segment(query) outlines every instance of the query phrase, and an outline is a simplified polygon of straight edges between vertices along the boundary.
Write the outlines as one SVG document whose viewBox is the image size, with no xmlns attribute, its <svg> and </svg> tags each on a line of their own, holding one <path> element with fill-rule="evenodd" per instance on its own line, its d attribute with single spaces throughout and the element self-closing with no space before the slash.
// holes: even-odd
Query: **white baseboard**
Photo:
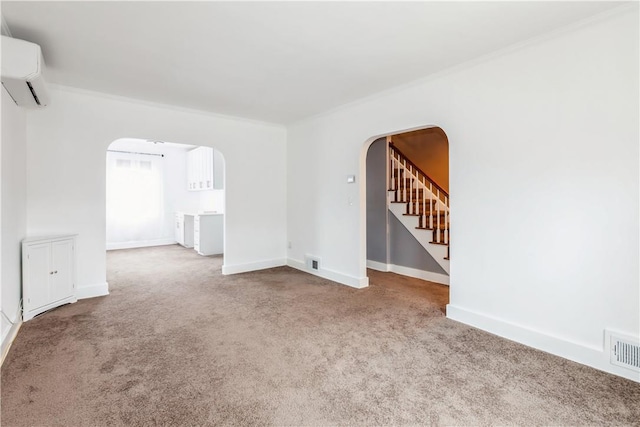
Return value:
<svg viewBox="0 0 640 427">
<path fill-rule="evenodd" d="M 286 260 L 283 258 L 279 258 L 277 259 L 273 259 L 254 262 L 241 264 L 229 265 L 222 265 L 222 275 L 229 275 L 260 270 L 269 268 L 278 267 L 286 265 Z"/>
<path fill-rule="evenodd" d="M 330 280 L 341 284 L 360 289 L 368 287 L 369 283 L 368 277 L 364 277 L 360 278 L 352 276 L 326 269 L 316 270 L 309 269 L 303 261 L 291 259 L 287 259 L 287 265 L 293 268 Z"/>
<path fill-rule="evenodd" d="M 602 371 L 629 379 L 640 383 L 640 373 L 611 364 L 609 356 L 604 350 L 604 335 L 603 339 L 603 347 L 596 347 L 574 342 L 490 316 L 462 308 L 448 303 L 446 312 L 448 318 L 469 325 L 496 335 L 578 363 L 586 365 Z"/>
<path fill-rule="evenodd" d="M 91 285 L 80 287 L 78 287 L 77 292 L 77 299 L 83 299 L 104 296 L 109 294 L 109 290 L 108 283 L 106 282 L 104 283 Z"/>
<path fill-rule="evenodd" d="M 10 321 L 6 315 L 2 314 L 6 319 L 8 325 L 10 325 L 6 330 L 2 329 L 2 338 L 0 347 L 1 351 L 0 355 L 0 366 L 2 365 L 9 351 L 12 344 L 15 339 L 22 324 L 21 308 L 19 306 L 14 317 L 15 319 L 14 321 Z"/>
<path fill-rule="evenodd" d="M 130 242 L 108 243 L 106 245 L 106 250 L 113 250 L 126 249 L 148 247 L 170 245 L 178 244 L 175 239 L 155 239 L 157 240 L 135 241 Z"/>
<path fill-rule="evenodd" d="M 391 271 L 390 266 L 390 264 L 388 264 L 381 262 L 371 260 L 367 260 L 366 263 L 367 268 L 369 268 L 378 271 L 385 272 L 389 272 Z"/>
<path fill-rule="evenodd" d="M 391 272 L 402 275 L 416 278 L 441 284 L 448 285 L 450 284 L 450 280 L 449 275 L 427 271 L 391 264 L 387 264 L 376 261 L 367 260 L 367 267 L 378 271 L 387 272 Z"/>
</svg>

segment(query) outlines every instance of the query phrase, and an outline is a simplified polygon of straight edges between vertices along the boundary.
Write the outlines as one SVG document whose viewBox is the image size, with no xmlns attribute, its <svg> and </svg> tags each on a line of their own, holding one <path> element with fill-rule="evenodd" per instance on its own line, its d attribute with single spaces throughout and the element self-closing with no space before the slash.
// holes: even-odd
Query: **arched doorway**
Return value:
<svg viewBox="0 0 640 427">
<path fill-rule="evenodd" d="M 110 250 L 179 244 L 204 256 L 213 255 L 224 256 L 225 162 L 221 152 L 210 147 L 200 147 L 163 141 L 132 138 L 122 138 L 112 142 L 107 149 L 106 164 L 106 249 Z"/>
<path fill-rule="evenodd" d="M 445 133 L 440 127 L 430 127 L 421 129 L 397 133 L 376 138 L 366 146 L 366 177 L 366 264 L 368 269 L 386 272 L 392 272 L 441 284 L 449 285 L 450 260 L 449 253 L 450 238 L 449 193 L 449 143 Z"/>
</svg>

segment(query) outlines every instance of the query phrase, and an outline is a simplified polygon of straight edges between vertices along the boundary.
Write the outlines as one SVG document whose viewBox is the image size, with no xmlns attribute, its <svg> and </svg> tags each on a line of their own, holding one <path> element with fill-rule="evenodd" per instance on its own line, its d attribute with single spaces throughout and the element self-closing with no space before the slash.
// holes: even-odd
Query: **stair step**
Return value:
<svg viewBox="0 0 640 427">
<path fill-rule="evenodd" d="M 434 229 L 436 230 L 432 230 L 432 239 L 431 243 L 444 245 L 448 246 L 450 242 L 450 238 L 448 239 L 446 245 L 444 242 L 447 235 L 450 237 L 450 229 L 445 230 L 443 229 L 439 229 L 441 230 Z M 439 233 L 440 241 L 441 242 L 437 242 L 438 232 Z"/>
<path fill-rule="evenodd" d="M 423 206 L 423 205 L 430 206 L 428 205 L 434 206 L 437 202 L 437 200 L 433 199 L 423 199 L 422 195 L 415 195 L 415 192 L 414 194 L 410 196 L 411 195 L 407 194 L 407 199 L 402 198 L 402 201 L 406 203 L 410 203 L 414 205 L 418 205 Z M 405 195 L 403 194 L 398 195 L 404 197 Z M 411 197 L 411 199 L 408 198 Z"/>
<path fill-rule="evenodd" d="M 438 214 L 434 212 L 431 212 L 427 211 L 426 213 L 420 210 L 419 211 L 413 212 L 404 213 L 403 215 L 412 216 L 422 217 L 426 217 L 427 222 L 431 216 L 432 217 L 435 224 L 438 220 Z M 439 217 L 440 215 L 440 222 L 442 225 L 445 221 L 445 214 L 440 213 Z"/>
<path fill-rule="evenodd" d="M 400 202 L 405 203 L 407 204 L 407 208 L 411 208 L 413 210 L 418 210 L 422 211 L 426 208 L 427 213 L 433 213 L 434 215 L 438 213 L 438 210 L 435 209 L 435 206 L 427 204 L 423 204 L 421 203 L 417 204 L 413 203 L 411 207 L 410 202 L 402 201 Z M 440 213 L 440 214 L 444 214 L 446 212 L 442 209 L 441 208 Z"/>
<path fill-rule="evenodd" d="M 423 219 L 428 222 L 431 218 L 432 219 L 434 224 L 437 224 L 438 220 L 438 214 L 436 213 L 430 213 L 416 212 L 414 213 L 410 212 L 408 213 L 404 213 L 404 215 L 420 217 L 427 217 Z M 445 218 L 445 214 L 441 214 L 439 215 L 440 219 L 440 223 L 442 226 L 445 222 L 449 223 L 449 221 L 445 221 L 449 218 Z"/>
<path fill-rule="evenodd" d="M 401 215 L 408 216 L 418 216 L 416 217 L 424 216 L 424 214 L 420 212 L 418 212 L 414 213 L 403 214 Z M 444 222 L 444 217 L 441 218 L 443 218 L 441 222 L 440 220 L 440 224 L 443 224 Z M 435 220 L 432 222 L 436 223 L 439 221 Z"/>
<path fill-rule="evenodd" d="M 407 211 L 412 211 L 416 212 L 417 211 L 421 213 L 422 215 L 427 214 L 425 215 L 437 217 L 439 215 L 442 217 L 444 217 L 446 213 L 443 209 L 439 211 L 427 205 L 425 210 L 423 205 L 421 204 L 416 209 L 415 205 L 412 209 L 410 206 L 407 206 Z M 409 204 L 406 202 L 394 202 L 397 203 L 405 203 Z"/>
<path fill-rule="evenodd" d="M 435 199 L 430 202 L 428 198 L 423 201 L 414 199 L 410 200 L 399 198 L 395 199 L 397 200 L 393 200 L 393 202 L 398 202 L 405 203 L 409 206 L 413 205 L 414 208 L 420 208 L 420 209 L 424 208 L 435 209 L 437 202 Z M 441 208 L 440 211 L 444 213 L 444 209 Z"/>
<path fill-rule="evenodd" d="M 437 203 L 437 199 L 431 199 L 427 198 L 423 200 L 418 198 L 413 198 L 413 199 L 411 202 L 407 201 L 407 203 L 411 203 L 415 204 L 417 203 L 421 205 L 422 205 L 424 201 L 428 206 L 429 202 L 433 205 L 434 205 Z"/>
<path fill-rule="evenodd" d="M 403 188 L 401 189 L 408 188 L 412 188 L 413 178 L 404 178 L 400 179 L 396 178 L 394 180 L 396 185 L 394 186 L 397 188 Z"/>
<path fill-rule="evenodd" d="M 434 228 L 428 227 L 416 226 L 415 229 L 424 230 L 432 231 L 436 230 L 435 226 Z M 445 225 L 441 224 L 441 230 L 444 230 L 444 226 Z M 450 230 L 450 229 L 449 225 L 446 230 Z M 435 223 L 434 225 L 436 225 Z"/>
<path fill-rule="evenodd" d="M 415 202 L 411 202 L 408 200 L 398 199 L 400 200 L 394 200 L 391 202 L 400 203 L 406 203 L 407 205 L 412 204 L 414 208 L 417 208 L 422 209 L 426 207 L 428 211 L 429 210 L 433 209 L 435 212 L 435 203 L 429 203 Z M 442 210 L 441 208 L 441 212 L 444 212 L 443 208 Z"/>
</svg>

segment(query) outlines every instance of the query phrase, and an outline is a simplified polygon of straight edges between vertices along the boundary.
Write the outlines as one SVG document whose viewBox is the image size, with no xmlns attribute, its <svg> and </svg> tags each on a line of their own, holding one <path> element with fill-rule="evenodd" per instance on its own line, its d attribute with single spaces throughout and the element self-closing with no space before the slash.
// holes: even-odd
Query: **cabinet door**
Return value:
<svg viewBox="0 0 640 427">
<path fill-rule="evenodd" d="M 199 155 L 198 148 L 192 150 L 192 157 L 191 168 L 193 176 L 193 191 L 198 190 L 199 182 L 199 172 L 198 161 Z"/>
<path fill-rule="evenodd" d="M 51 262 L 50 243 L 45 243 L 28 245 L 27 254 L 26 264 L 24 282 L 24 293 L 23 297 L 25 310 L 29 310 L 44 306 L 50 302 L 50 278 L 52 275 Z"/>
<path fill-rule="evenodd" d="M 176 215 L 175 218 L 175 238 L 177 242 L 181 245 L 185 246 L 184 231 L 184 217 L 180 216 L 181 215 Z"/>
<path fill-rule="evenodd" d="M 207 189 L 212 190 L 210 189 L 214 189 L 215 185 L 214 168 L 214 150 L 211 148 L 208 149 L 207 158 Z"/>
<path fill-rule="evenodd" d="M 224 189 L 224 161 L 221 154 L 214 152 L 213 156 L 213 160 L 214 188 L 217 189 Z"/>
<path fill-rule="evenodd" d="M 204 173 L 204 178 L 205 190 L 209 190 L 213 188 L 211 176 L 212 165 L 211 152 L 211 148 L 205 148 L 204 153 L 203 165 Z"/>
<path fill-rule="evenodd" d="M 50 275 L 51 279 L 51 295 L 50 302 L 54 302 L 74 295 L 74 265 L 73 261 L 74 249 L 72 240 L 52 241 L 51 248 L 51 266 L 53 274 Z"/>
<path fill-rule="evenodd" d="M 194 150 L 192 150 L 187 152 L 187 176 L 188 190 L 192 191 L 195 190 L 195 169 L 194 171 L 195 166 L 194 157 L 195 157 Z"/>
<path fill-rule="evenodd" d="M 186 170 L 187 172 L 187 189 L 190 190 L 192 189 L 192 163 L 191 161 L 192 155 L 191 151 L 188 151 L 187 154 Z"/>
<path fill-rule="evenodd" d="M 200 190 L 206 190 L 206 157 L 207 151 L 205 147 L 199 147 L 198 160 L 198 165 L 199 187 Z"/>
</svg>

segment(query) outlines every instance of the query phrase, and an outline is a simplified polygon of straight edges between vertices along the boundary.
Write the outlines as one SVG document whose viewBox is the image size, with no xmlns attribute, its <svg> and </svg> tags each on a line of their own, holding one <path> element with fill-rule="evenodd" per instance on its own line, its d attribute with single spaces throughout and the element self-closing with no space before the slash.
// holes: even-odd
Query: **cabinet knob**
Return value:
<svg viewBox="0 0 640 427">
<path fill-rule="evenodd" d="M 57 269 L 55 272 L 54 270 L 54 274 L 57 274 L 58 273 Z"/>
<path fill-rule="evenodd" d="M 52 271 L 51 270 L 50 275 L 53 275 L 55 273 Z"/>
</svg>

